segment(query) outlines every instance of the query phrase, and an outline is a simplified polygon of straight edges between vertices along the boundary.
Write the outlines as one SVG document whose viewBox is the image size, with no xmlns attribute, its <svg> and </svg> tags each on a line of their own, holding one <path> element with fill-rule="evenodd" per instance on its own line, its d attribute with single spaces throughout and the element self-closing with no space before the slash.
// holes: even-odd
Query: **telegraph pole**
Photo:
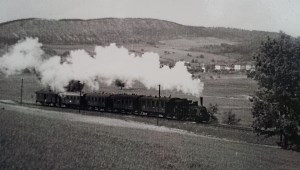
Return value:
<svg viewBox="0 0 300 170">
<path fill-rule="evenodd" d="M 22 102 L 23 92 L 23 77 L 21 80 L 21 90 L 20 99 L 20 103 L 22 106 Z"/>
<path fill-rule="evenodd" d="M 80 94 L 79 99 L 79 114 L 81 111 L 81 92 L 80 81 L 78 81 L 78 86 Z"/>
<path fill-rule="evenodd" d="M 159 85 L 159 96 L 158 105 L 158 109 L 157 122 L 157 126 L 159 123 L 159 113 L 160 109 L 159 111 L 160 107 L 159 105 L 160 103 L 160 87 L 161 85 L 159 83 L 158 87 Z"/>
</svg>

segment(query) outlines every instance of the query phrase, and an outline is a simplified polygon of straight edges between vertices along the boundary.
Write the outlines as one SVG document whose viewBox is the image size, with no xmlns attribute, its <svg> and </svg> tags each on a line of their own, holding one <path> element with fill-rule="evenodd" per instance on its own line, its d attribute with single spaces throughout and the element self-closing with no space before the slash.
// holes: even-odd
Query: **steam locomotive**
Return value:
<svg viewBox="0 0 300 170">
<path fill-rule="evenodd" d="M 148 96 L 132 94 L 120 94 L 98 93 L 86 93 L 72 92 L 56 93 L 52 91 L 48 90 L 41 90 L 36 92 L 36 103 L 40 103 L 42 105 L 46 105 L 50 106 L 82 109 L 116 113 L 121 113 L 142 115 L 153 116 L 161 116 L 165 118 L 168 118 L 180 120 L 187 120 L 199 122 L 206 122 L 210 120 L 210 115 L 207 111 L 206 107 L 203 106 L 203 97 L 200 98 L 200 107 L 197 101 L 193 101 L 183 98 L 160 97 L 154 96 Z"/>
</svg>

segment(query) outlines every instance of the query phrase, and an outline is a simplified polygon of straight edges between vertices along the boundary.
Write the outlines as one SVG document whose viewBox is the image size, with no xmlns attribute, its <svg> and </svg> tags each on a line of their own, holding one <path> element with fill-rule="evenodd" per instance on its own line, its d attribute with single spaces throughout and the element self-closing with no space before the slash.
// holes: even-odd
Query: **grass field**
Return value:
<svg viewBox="0 0 300 170">
<path fill-rule="evenodd" d="M 223 55 L 219 55 L 205 52 L 197 51 L 190 51 L 189 49 L 193 47 L 202 47 L 206 45 L 220 45 L 221 43 L 232 44 L 237 44 L 234 42 L 227 40 L 211 37 L 197 37 L 199 38 L 169 40 L 153 43 L 154 44 L 148 43 L 124 44 L 122 45 L 131 51 L 130 52 L 137 53 L 135 54 L 140 55 L 146 52 L 154 52 L 160 54 L 160 60 L 167 63 L 171 63 L 175 61 L 183 60 L 189 62 L 194 59 L 197 59 L 199 63 L 211 64 L 215 63 L 223 63 L 221 64 L 236 62 L 233 58 Z M 95 45 L 50 45 L 45 44 L 44 47 L 55 51 L 59 56 L 68 51 L 78 49 L 84 49 L 89 52 L 93 54 L 94 52 Z M 204 56 L 204 58 L 199 58 L 200 54 Z"/>
<path fill-rule="evenodd" d="M 188 132 L 145 124 L 131 121 L 107 118 L 96 116 L 91 116 L 38 109 L 34 109 L 23 107 L 16 105 L 4 105 L 0 103 L 1 107 L 5 106 L 5 110 L 0 110 L 0 169 L 292 169 L 299 169 L 300 163 L 299 161 L 300 153 L 280 149 L 276 147 L 258 145 L 224 139 L 192 134 Z"/>
</svg>

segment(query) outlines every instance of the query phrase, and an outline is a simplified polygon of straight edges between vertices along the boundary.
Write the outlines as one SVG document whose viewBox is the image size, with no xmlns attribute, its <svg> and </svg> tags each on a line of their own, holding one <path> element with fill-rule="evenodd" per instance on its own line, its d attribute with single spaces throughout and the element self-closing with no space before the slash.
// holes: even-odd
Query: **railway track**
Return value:
<svg viewBox="0 0 300 170">
<path fill-rule="evenodd" d="M 48 109 L 48 111 L 51 107 L 51 110 L 56 111 L 70 112 L 78 114 L 90 115 L 94 115 L 95 116 L 99 115 L 99 111 L 91 110 L 81 110 L 80 114 L 78 111 L 78 110 L 70 108 L 58 107 L 49 106 L 36 104 L 34 103 L 29 103 L 23 102 L 22 106 L 33 107 L 31 108 Z M 229 125 L 212 123 L 199 123 L 198 122 L 199 126 L 213 127 L 226 129 L 231 130 L 235 130 L 251 132 L 254 130 L 250 127 L 246 127 L 233 125 Z M 129 116 L 134 115 L 132 116 L 137 116 L 152 119 L 157 119 L 161 120 L 163 119 L 180 123 L 186 122 L 187 123 L 194 123 L 196 122 L 189 121 L 185 121 L 168 118 L 164 118 L 162 117 L 142 115 L 118 113 L 102 112 L 100 113 L 102 113 L 108 114 L 103 116 L 106 116 L 111 117 L 110 115 L 114 115 L 115 116 L 112 116 L 117 118 L 117 115 Z M 0 102 L 6 104 L 17 105 L 21 105 L 19 104 L 21 103 L 8 100 L 1 100 Z"/>
</svg>

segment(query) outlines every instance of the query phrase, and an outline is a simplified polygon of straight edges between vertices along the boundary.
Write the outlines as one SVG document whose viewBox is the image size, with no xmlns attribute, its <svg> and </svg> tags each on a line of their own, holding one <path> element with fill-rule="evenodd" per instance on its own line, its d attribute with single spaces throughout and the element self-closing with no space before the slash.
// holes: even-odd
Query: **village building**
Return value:
<svg viewBox="0 0 300 170">
<path fill-rule="evenodd" d="M 202 65 L 202 70 L 205 74 L 206 70 L 204 63 Z"/>
<path fill-rule="evenodd" d="M 236 71 L 240 71 L 241 69 L 241 65 L 234 65 L 234 70 Z"/>
<path fill-rule="evenodd" d="M 215 65 L 215 70 L 221 70 L 221 66 L 219 65 Z"/>
<path fill-rule="evenodd" d="M 225 70 L 230 71 L 231 69 L 231 67 L 229 66 L 225 66 Z"/>
<path fill-rule="evenodd" d="M 246 70 L 249 71 L 251 70 L 252 66 L 250 65 L 246 65 Z"/>
</svg>

